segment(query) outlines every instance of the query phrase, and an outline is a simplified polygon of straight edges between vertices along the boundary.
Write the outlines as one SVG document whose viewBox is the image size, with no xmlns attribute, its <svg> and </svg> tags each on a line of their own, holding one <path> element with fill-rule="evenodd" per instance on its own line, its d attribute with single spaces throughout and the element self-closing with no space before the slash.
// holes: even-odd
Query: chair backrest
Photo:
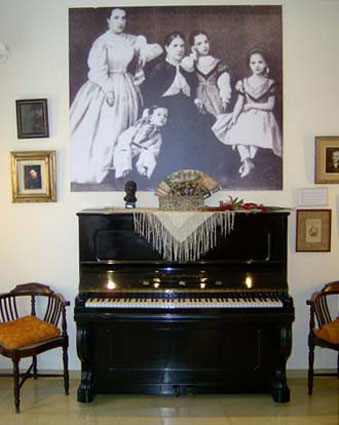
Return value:
<svg viewBox="0 0 339 425">
<path fill-rule="evenodd" d="M 339 281 L 334 281 L 336 282 L 331 282 L 324 286 L 324 287 L 321 291 L 314 293 L 308 303 L 311 307 L 311 313 L 313 313 L 317 320 L 319 328 L 320 327 L 334 320 L 338 316 L 339 312 Z M 310 325 L 314 327 L 314 323 Z"/>
<path fill-rule="evenodd" d="M 66 331 L 66 311 L 65 307 L 70 304 L 69 302 L 64 299 L 62 295 L 54 293 L 48 286 L 38 283 L 32 282 L 18 285 L 8 293 L 0 294 L 0 321 L 5 322 L 16 319 L 22 316 L 22 307 L 20 310 L 20 304 L 27 297 L 30 299 L 29 314 L 36 316 L 37 314 L 37 303 L 43 309 L 41 319 L 56 326 L 59 324 L 60 317 L 62 317 L 62 327 L 63 331 Z"/>
</svg>

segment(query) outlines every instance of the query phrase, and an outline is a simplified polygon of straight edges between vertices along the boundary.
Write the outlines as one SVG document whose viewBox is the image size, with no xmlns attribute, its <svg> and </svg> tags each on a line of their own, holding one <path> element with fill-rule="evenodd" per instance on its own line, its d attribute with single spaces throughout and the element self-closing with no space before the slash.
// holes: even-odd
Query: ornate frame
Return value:
<svg viewBox="0 0 339 425">
<path fill-rule="evenodd" d="M 11 172 L 12 202 L 56 202 L 56 174 L 55 159 L 56 155 L 55 151 L 27 151 L 21 152 L 16 151 L 10 152 Z"/>
</svg>

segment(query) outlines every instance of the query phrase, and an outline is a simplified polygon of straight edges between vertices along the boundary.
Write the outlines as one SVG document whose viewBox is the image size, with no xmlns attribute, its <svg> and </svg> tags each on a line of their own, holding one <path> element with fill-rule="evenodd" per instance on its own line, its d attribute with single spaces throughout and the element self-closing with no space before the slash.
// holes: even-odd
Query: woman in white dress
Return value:
<svg viewBox="0 0 339 425">
<path fill-rule="evenodd" d="M 139 86 L 144 80 L 143 67 L 147 61 L 154 59 L 162 53 L 162 48 L 157 44 L 148 44 L 144 36 L 138 36 L 124 33 L 126 22 L 126 12 L 122 9 L 117 8 L 112 11 L 108 24 L 109 29 L 94 41 L 88 56 L 88 64 L 89 68 L 88 81 L 81 87 L 72 104 L 70 112 L 71 150 L 71 183 L 101 184 L 112 168 L 114 151 L 118 137 L 124 130 L 137 122 L 140 107 L 142 102 Z M 134 75 L 128 72 L 127 68 L 134 58 L 137 58 L 137 67 Z"/>
</svg>

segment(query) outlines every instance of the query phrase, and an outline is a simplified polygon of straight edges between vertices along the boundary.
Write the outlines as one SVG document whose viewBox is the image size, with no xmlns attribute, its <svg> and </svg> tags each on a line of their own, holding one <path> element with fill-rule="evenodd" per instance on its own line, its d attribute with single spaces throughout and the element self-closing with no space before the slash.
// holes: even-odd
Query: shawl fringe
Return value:
<svg viewBox="0 0 339 425">
<path fill-rule="evenodd" d="M 174 234 L 176 234 L 162 224 L 160 214 L 145 212 L 133 212 L 134 228 L 136 233 L 146 238 L 153 248 L 160 253 L 165 260 L 179 262 L 196 261 L 204 254 L 217 245 L 217 230 L 220 226 L 221 235 L 225 236 L 233 230 L 235 214 L 233 211 L 224 211 L 222 212 L 213 212 L 203 223 L 199 223 L 198 226 L 194 226 L 194 220 L 187 222 L 185 226 L 193 225 L 188 237 L 183 241 L 176 240 Z"/>
</svg>

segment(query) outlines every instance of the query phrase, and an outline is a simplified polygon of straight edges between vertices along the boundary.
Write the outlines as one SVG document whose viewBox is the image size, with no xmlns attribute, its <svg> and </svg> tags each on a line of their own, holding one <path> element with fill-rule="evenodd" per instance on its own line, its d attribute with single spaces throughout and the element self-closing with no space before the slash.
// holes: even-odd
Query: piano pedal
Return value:
<svg viewBox="0 0 339 425">
<path fill-rule="evenodd" d="M 194 386 L 192 385 L 188 385 L 187 388 L 187 395 L 193 395 L 195 394 L 194 390 Z"/>
<path fill-rule="evenodd" d="M 173 385 L 173 387 L 175 394 L 176 397 L 179 397 L 181 391 L 180 390 L 180 385 Z"/>
</svg>

